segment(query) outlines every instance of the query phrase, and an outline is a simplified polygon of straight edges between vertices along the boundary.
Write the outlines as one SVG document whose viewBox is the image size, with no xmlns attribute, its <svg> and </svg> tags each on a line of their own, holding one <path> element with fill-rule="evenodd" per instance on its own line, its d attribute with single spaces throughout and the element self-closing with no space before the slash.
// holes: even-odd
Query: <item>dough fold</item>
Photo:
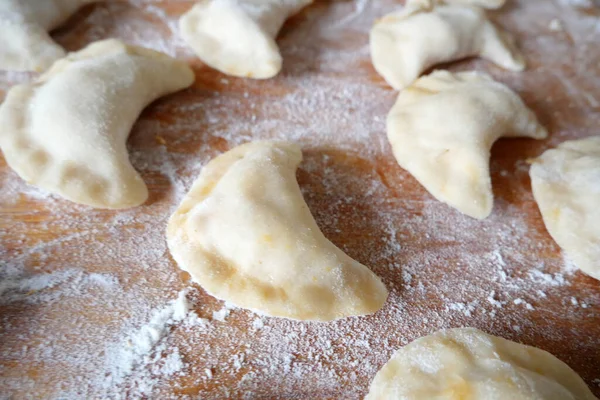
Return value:
<svg viewBox="0 0 600 400">
<path fill-rule="evenodd" d="M 5 70 L 28 71 L 36 71 L 40 72 L 46 70 L 52 63 L 65 55 L 64 49 L 54 42 L 48 32 L 64 23 L 69 17 L 85 4 L 91 3 L 95 0 L 0 0 L 0 69 Z"/>
<path fill-rule="evenodd" d="M 555 149 L 550 149 L 534 160 L 530 172 L 534 197 L 540 209 L 546 228 L 557 243 L 582 271 L 592 277 L 600 280 L 600 137 L 596 136 L 583 139 L 564 142 Z"/>
<path fill-rule="evenodd" d="M 129 46 L 117 40 L 107 40 L 95 43 L 58 61 L 34 82 L 15 86 L 10 89 L 0 109 L 0 145 L 9 166 L 27 182 L 57 194 L 71 201 L 100 208 L 123 208 L 136 206 L 144 202 L 148 195 L 146 186 L 129 161 L 125 143 L 134 123 L 143 109 L 153 100 L 191 85 L 195 75 L 187 65 L 161 53 L 139 47 Z"/>
<path fill-rule="evenodd" d="M 581 378 L 570 367 L 548 352 L 490 335 L 473 328 L 459 328 L 439 331 L 431 335 L 417 339 L 397 351 L 377 374 L 371 384 L 370 390 L 365 400 L 420 400 L 424 399 L 453 400 L 597 400 Z"/>
<path fill-rule="evenodd" d="M 266 315 L 301 320 L 328 321 L 346 317 L 374 313 L 382 307 L 387 297 L 387 290 L 379 278 L 366 267 L 350 258 L 323 236 L 303 198 L 295 176 L 296 169 L 302 159 L 300 148 L 295 144 L 284 142 L 254 142 L 239 146 L 219 156 L 206 165 L 179 207 L 171 217 L 167 229 L 167 242 L 172 255 L 180 267 L 191 274 L 192 278 L 211 295 L 234 304 Z"/>
<path fill-rule="evenodd" d="M 525 63 L 512 38 L 489 21 L 484 11 L 477 7 L 441 4 L 431 1 L 410 1 L 404 9 L 387 15 L 376 22 L 370 33 L 370 47 L 373 66 L 389 85 L 398 90 L 405 88 L 418 78 L 424 71 L 437 64 L 475 56 L 482 57 L 508 70 L 521 71 L 525 68 Z"/>
<path fill-rule="evenodd" d="M 542 139 L 547 137 L 547 132 L 538 122 L 535 116 L 512 90 L 483 73 L 473 72 L 452 73 L 445 71 L 437 71 L 421 78 L 399 94 L 398 98 L 387 118 L 387 131 L 394 155 L 400 166 L 407 170 L 437 199 L 474 218 L 482 219 L 490 215 L 493 205 L 493 198 L 489 168 L 490 151 L 493 144 L 500 137 L 526 137 Z"/>
<path fill-rule="evenodd" d="M 282 59 L 275 38 L 286 19 L 310 4 L 314 0 L 201 0 L 180 18 L 180 30 L 183 38 L 203 62 L 224 73 L 235 76 L 262 79 L 270 78 L 278 74 L 282 66 Z"/>
</svg>

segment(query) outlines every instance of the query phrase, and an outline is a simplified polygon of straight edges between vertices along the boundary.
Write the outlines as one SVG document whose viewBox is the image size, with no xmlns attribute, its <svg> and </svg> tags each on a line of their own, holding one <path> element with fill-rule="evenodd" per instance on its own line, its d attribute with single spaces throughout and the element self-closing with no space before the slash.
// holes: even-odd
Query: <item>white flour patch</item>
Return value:
<svg viewBox="0 0 600 400">
<path fill-rule="evenodd" d="M 152 381 L 151 375 L 157 375 L 170 376 L 180 371 L 184 366 L 180 354 L 176 348 L 163 358 L 163 353 L 168 349 L 161 342 L 168 334 L 170 327 L 185 319 L 190 307 L 186 295 L 188 291 L 184 290 L 179 293 L 176 300 L 172 301 L 166 306 L 154 311 L 149 322 L 131 333 L 126 333 L 124 342 L 106 350 L 106 359 L 104 365 L 110 368 L 104 373 L 105 379 L 103 390 L 109 395 L 114 394 L 116 390 L 123 390 L 122 385 L 138 367 L 150 367 L 150 371 L 142 371 L 134 374 L 133 379 L 128 380 L 130 386 L 141 394 L 150 394 L 153 387 L 156 383 Z"/>
<path fill-rule="evenodd" d="M 80 296 L 83 291 L 94 288 L 106 291 L 117 289 L 119 285 L 117 278 L 112 275 L 94 273 L 88 274 L 80 270 L 72 269 L 68 269 L 49 273 L 40 273 L 22 276 L 17 275 L 0 273 L 0 305 L 4 305 L 19 302 L 23 302 L 32 304 L 39 303 L 50 303 L 61 300 L 63 296 Z M 63 290 L 55 290 L 58 286 L 62 286 Z"/>
<path fill-rule="evenodd" d="M 470 326 L 551 351 L 582 373 L 588 384 L 594 382 L 585 360 L 599 360 L 597 337 L 588 333 L 589 322 L 599 318 L 600 292 L 567 260 L 556 258 L 557 249 L 534 213 L 525 160 L 491 160 L 494 188 L 510 183 L 509 197 L 497 196 L 493 214 L 484 221 L 471 220 L 432 198 L 392 159 L 385 133 L 386 114 L 397 96 L 376 74 L 369 61 L 368 32 L 374 20 L 400 6 L 396 0 L 317 2 L 283 28 L 278 41 L 285 61 L 282 73 L 273 80 L 251 81 L 218 75 L 195 61 L 198 79 L 193 88 L 153 103 L 136 124 L 128 141 L 131 159 L 150 188 L 150 200 L 141 207 L 119 211 L 96 210 L 74 204 L 25 184 L 5 166 L 0 173 L 0 305 L 4 306 L 0 321 L 0 392 L 14 398 L 78 399 L 83 398 L 290 398 L 363 398 L 372 377 L 398 347 L 441 328 Z M 169 254 L 165 239 L 166 222 L 205 164 L 216 155 L 242 142 L 263 139 L 292 140 L 303 144 L 305 158 L 298 173 L 303 194 L 321 229 L 330 240 L 382 277 L 391 293 L 385 307 L 372 317 L 350 318 L 326 324 L 297 322 L 262 316 L 219 302 L 194 285 L 191 290 Z M 583 11 L 585 1 L 513 0 L 511 6 L 492 14 L 501 25 L 514 32 L 532 67 L 523 74 L 508 73 L 483 61 L 458 63 L 452 68 L 486 70 L 519 92 L 555 128 L 545 146 L 549 147 L 565 139 L 596 132 L 600 122 L 597 106 L 600 79 L 588 73 L 600 63 L 595 49 L 599 20 Z M 186 59 L 194 58 L 177 35 L 177 19 L 191 1 L 172 2 L 174 11 L 163 2 L 135 0 L 131 5 L 115 1 L 94 4 L 69 30 L 57 31 L 56 39 L 69 44 L 115 36 Z M 0 91 L 36 75 L 0 73 Z M 553 98 L 540 88 L 550 87 L 562 96 Z M 560 29 L 548 29 L 554 19 L 560 19 Z M 515 150 L 528 143 L 515 140 Z"/>
</svg>

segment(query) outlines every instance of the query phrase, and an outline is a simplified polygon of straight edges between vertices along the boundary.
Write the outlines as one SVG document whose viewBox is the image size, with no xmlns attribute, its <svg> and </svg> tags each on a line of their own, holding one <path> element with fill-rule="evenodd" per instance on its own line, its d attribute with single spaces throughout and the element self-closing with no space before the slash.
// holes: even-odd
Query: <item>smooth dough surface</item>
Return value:
<svg viewBox="0 0 600 400">
<path fill-rule="evenodd" d="M 460 328 L 439 331 L 431 335 L 417 339 L 397 351 L 393 356 L 376 375 L 365 400 L 550 400 L 597 400 L 583 381 L 571 368 L 548 352 L 490 335 L 473 328 Z"/>
<path fill-rule="evenodd" d="M 0 0 L 0 70 L 35 71 L 44 71 L 55 61 L 65 55 L 65 51 L 53 41 L 48 32 L 62 24 L 76 11 L 82 6 L 96 0 Z"/>
<path fill-rule="evenodd" d="M 372 62 L 378 73 L 394 88 L 399 90 L 409 85 L 427 69 L 437 64 L 474 56 L 482 57 L 508 70 L 521 71 L 525 68 L 525 61 L 514 44 L 513 38 L 493 25 L 481 8 L 460 5 L 440 4 L 419 1 L 410 3 L 404 9 L 387 15 L 376 22 L 370 33 L 370 46 Z"/>
<path fill-rule="evenodd" d="M 266 315 L 301 320 L 327 321 L 347 317 L 374 313 L 382 307 L 387 297 L 387 290 L 379 278 L 366 267 L 349 257 L 322 235 L 302 195 L 294 173 L 302 159 L 302 153 L 297 145 L 285 142 L 254 142 L 239 146 L 217 157 L 204 167 L 200 175 L 168 223 L 167 240 L 172 255 L 182 269 L 188 272 L 209 294 L 237 305 Z"/>
<path fill-rule="evenodd" d="M 312 0 L 201 0 L 180 18 L 180 30 L 183 38 L 203 62 L 224 73 L 235 76 L 259 79 L 272 78 L 282 69 L 282 59 L 275 38 L 286 19 L 314 1 Z"/>
<path fill-rule="evenodd" d="M 600 280 L 600 136 L 564 142 L 555 149 L 548 150 L 533 162 L 530 172 L 534 197 L 540 209 L 545 224 L 551 236 L 580 269 L 585 273 Z"/>
<path fill-rule="evenodd" d="M 472 217 L 481 219 L 490 215 L 493 205 L 493 198 L 489 168 L 490 151 L 493 144 L 500 137 L 515 137 L 520 136 L 541 139 L 547 137 L 547 132 L 538 122 L 535 116 L 512 90 L 483 73 L 473 72 L 452 73 L 445 71 L 436 71 L 417 80 L 414 84 L 402 91 L 387 118 L 387 133 L 394 155 L 400 166 L 407 170 L 437 199 Z"/>
<path fill-rule="evenodd" d="M 34 82 L 16 86 L 10 89 L 0 109 L 0 146 L 10 167 L 29 183 L 47 190 L 74 202 L 101 208 L 122 208 L 135 206 L 144 202 L 148 194 L 146 186 L 129 161 L 126 145 L 126 141 L 132 127 L 143 108 L 158 97 L 185 88 L 194 82 L 194 74 L 187 65 L 161 53 L 138 47 L 126 45 L 117 40 L 105 40 L 91 45 L 58 61 Z"/>
</svg>

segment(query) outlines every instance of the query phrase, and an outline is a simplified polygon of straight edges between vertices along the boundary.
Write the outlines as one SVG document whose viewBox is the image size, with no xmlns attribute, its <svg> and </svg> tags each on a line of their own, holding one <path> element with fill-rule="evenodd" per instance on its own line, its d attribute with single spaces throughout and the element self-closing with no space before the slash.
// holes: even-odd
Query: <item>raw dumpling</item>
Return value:
<svg viewBox="0 0 600 400">
<path fill-rule="evenodd" d="M 493 204 L 493 198 L 489 168 L 490 151 L 494 141 L 503 136 L 510 137 L 524 136 L 539 139 L 547 138 L 547 132 L 538 122 L 535 116 L 514 92 L 485 74 L 474 72 L 451 73 L 446 71 L 436 71 L 431 74 L 421 78 L 399 94 L 398 98 L 387 118 L 387 132 L 395 157 L 400 165 L 407 170 L 437 199 L 472 217 L 482 219 L 490 214 Z"/>
<path fill-rule="evenodd" d="M 7 70 L 42 71 L 46 69 L 55 61 L 65 55 L 65 51 L 53 41 L 48 32 L 62 24 L 76 11 L 83 5 L 93 2 L 95 0 L 0 0 L 0 58 L 0 69 Z"/>
<path fill-rule="evenodd" d="M 426 399 L 449 400 L 597 400 L 581 378 L 571 368 L 548 352 L 490 335 L 473 328 L 459 328 L 439 331 L 431 335 L 417 339 L 400 349 L 376 375 L 365 400 L 422 400 Z"/>
<path fill-rule="evenodd" d="M 295 144 L 283 142 L 256 142 L 239 146 L 214 159 L 206 166 L 168 223 L 167 240 L 171 253 L 181 268 L 189 273 L 211 295 L 239 306 L 272 316 L 303 320 L 327 321 L 347 317 L 374 313 L 382 307 L 387 297 L 387 290 L 378 277 L 366 267 L 350 258 L 323 236 L 304 201 L 294 173 L 302 159 L 300 148 Z"/>
<path fill-rule="evenodd" d="M 260 79 L 272 78 L 282 69 L 282 59 L 275 38 L 286 19 L 314 1 L 312 0 L 201 0 L 188 12 L 180 18 L 180 30 L 183 38 L 203 62 L 225 74 Z"/>
<path fill-rule="evenodd" d="M 436 5 L 443 4 L 451 4 L 480 7 L 488 9 L 496 9 L 500 8 L 505 4 L 506 0 L 408 0 L 405 5 L 409 6 L 432 7 Z"/>
<path fill-rule="evenodd" d="M 194 74 L 187 65 L 161 53 L 134 46 L 128 46 L 117 40 L 105 40 L 91 45 L 58 61 L 33 83 L 15 86 L 8 93 L 0 109 L 0 146 L 10 167 L 29 183 L 58 194 L 71 201 L 101 208 L 122 208 L 135 206 L 144 202 L 148 194 L 146 186 L 129 161 L 126 146 L 126 140 L 135 121 L 144 107 L 156 98 L 184 88 L 194 83 Z"/>
<path fill-rule="evenodd" d="M 530 171 L 533 193 L 539 207 L 548 231 L 558 244 L 582 271 L 600 281 L 600 137 L 590 137 L 585 139 L 564 142 L 558 148 L 549 150 L 534 161 Z"/>
<path fill-rule="evenodd" d="M 404 9 L 390 14 L 377 21 L 370 33 L 370 43 L 372 62 L 378 73 L 394 88 L 399 90 L 409 85 L 420 76 L 422 72 L 439 63 L 452 61 L 472 56 L 479 56 L 509 70 L 520 71 L 525 68 L 525 63 L 508 34 L 498 29 L 488 20 L 484 11 L 480 8 L 456 5 L 426 5 L 410 3 Z"/>
</svg>

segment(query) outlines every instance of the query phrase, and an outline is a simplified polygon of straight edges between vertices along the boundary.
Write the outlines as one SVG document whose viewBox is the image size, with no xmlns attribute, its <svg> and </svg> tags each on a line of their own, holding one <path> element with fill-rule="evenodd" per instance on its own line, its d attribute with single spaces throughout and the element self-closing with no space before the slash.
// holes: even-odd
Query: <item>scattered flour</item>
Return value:
<svg viewBox="0 0 600 400">
<path fill-rule="evenodd" d="M 68 269 L 47 273 L 41 273 L 28 276 L 17 276 L 0 272 L 0 305 L 4 305 L 19 302 L 32 303 L 48 303 L 59 301 L 65 296 L 79 296 L 83 291 L 94 287 L 105 291 L 114 290 L 119 286 L 118 279 L 112 275 L 93 273 L 89 274 L 80 270 L 72 269 Z M 69 289 L 67 290 L 52 290 L 60 285 Z"/>
<path fill-rule="evenodd" d="M 558 32 L 563 31 L 563 27 L 561 22 L 560 20 L 555 18 L 556 19 L 552 19 L 549 24 L 548 27 L 551 31 Z"/>
<path fill-rule="evenodd" d="M 224 77 L 194 63 L 199 78 L 194 88 L 155 103 L 140 117 L 129 140 L 132 161 L 150 187 L 150 199 L 143 207 L 117 212 L 80 207 L 27 185 L 6 167 L 0 168 L 0 307 L 0 393 L 15 398 L 155 398 L 166 399 L 229 398 L 362 398 L 374 374 L 398 347 L 441 328 L 469 326 L 546 349 L 565 360 L 600 392 L 598 332 L 590 334 L 600 316 L 600 293 L 569 261 L 556 257 L 557 249 L 538 219 L 529 187 L 526 163 L 507 156 L 498 158 L 493 151 L 491 169 L 495 188 L 508 183 L 511 189 L 497 198 L 493 215 L 477 222 L 432 199 L 392 158 L 385 134 L 385 115 L 397 96 L 375 73 L 369 63 L 368 30 L 374 20 L 399 6 L 395 0 L 317 2 L 283 29 L 279 42 L 285 59 L 282 74 L 270 81 L 253 81 Z M 222 303 L 187 281 L 170 258 L 164 237 L 166 221 L 206 162 L 221 152 L 247 140 L 282 139 L 300 141 L 306 151 L 298 176 L 305 199 L 327 238 L 382 277 L 391 292 L 387 304 L 376 315 L 321 324 L 264 317 Z M 517 154 L 523 160 L 562 140 L 597 131 L 600 117 L 593 95 L 600 92 L 600 82 L 589 73 L 600 61 L 592 50 L 599 31 L 598 18 L 581 11 L 589 1 L 514 0 L 515 4 L 494 14 L 494 18 L 516 34 L 533 67 L 526 73 L 514 75 L 478 60 L 456 66 L 486 70 L 520 92 L 552 129 L 552 137 L 546 144 L 518 143 L 532 148 Z M 57 31 L 56 39 L 72 51 L 96 39 L 116 36 L 184 58 L 194 58 L 177 36 L 177 17 L 190 2 L 175 2 L 172 9 L 160 1 L 135 0 L 131 2 L 105 2 L 90 6 L 70 28 Z M 35 75 L 0 73 L 0 91 Z M 553 99 L 538 87 L 548 87 L 562 96 Z M 549 29 L 548 22 L 560 18 L 561 30 Z M 572 64 L 568 74 L 558 68 L 566 59 Z M 534 254 L 549 255 L 540 261 Z"/>
<path fill-rule="evenodd" d="M 154 311 L 149 322 L 130 334 L 124 334 L 127 338 L 124 342 L 105 352 L 106 356 L 105 365 L 110 368 L 105 374 L 104 390 L 109 395 L 120 389 L 125 381 L 139 365 L 151 366 L 151 373 L 170 376 L 180 371 L 184 365 L 176 348 L 162 360 L 161 366 L 156 366 L 163 356 L 162 352 L 166 350 L 166 346 L 160 346 L 161 341 L 168 333 L 171 326 L 184 320 L 188 313 L 190 306 L 186 297 L 188 290 L 183 290 L 178 295 L 177 299 L 171 302 L 166 306 Z M 149 394 L 154 384 L 148 377 L 142 375 L 129 382 L 142 394 Z"/>
<path fill-rule="evenodd" d="M 213 312 L 212 317 L 212 319 L 216 321 L 225 322 L 226 318 L 229 316 L 230 312 L 231 311 L 227 308 L 222 308 L 221 310 Z"/>
</svg>

